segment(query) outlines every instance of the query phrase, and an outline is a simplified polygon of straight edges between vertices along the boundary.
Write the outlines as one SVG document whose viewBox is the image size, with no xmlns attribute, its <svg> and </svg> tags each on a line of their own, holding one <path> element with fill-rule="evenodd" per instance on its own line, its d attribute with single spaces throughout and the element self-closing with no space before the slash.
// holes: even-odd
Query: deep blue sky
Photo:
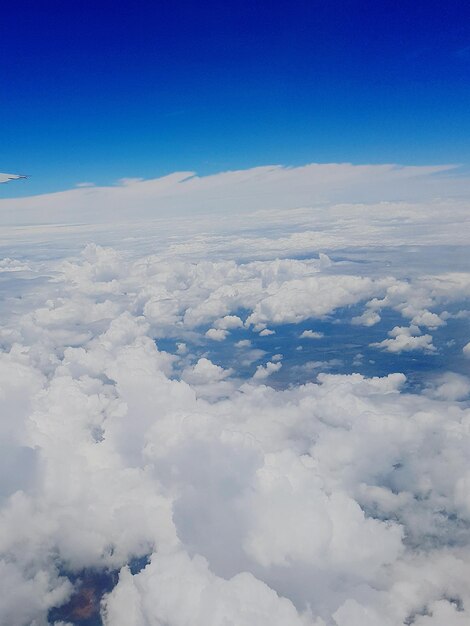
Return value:
<svg viewBox="0 0 470 626">
<path fill-rule="evenodd" d="M 0 170 L 32 174 L 30 181 L 2 186 L 1 196 L 67 188 L 81 181 L 108 183 L 122 177 L 152 177 L 185 168 L 203 173 L 271 163 L 299 164 L 308 162 L 349 161 L 356 163 L 470 163 L 470 5 L 469 1 L 376 1 L 319 0 L 186 2 L 24 1 L 18 0 L 0 15 Z"/>
</svg>

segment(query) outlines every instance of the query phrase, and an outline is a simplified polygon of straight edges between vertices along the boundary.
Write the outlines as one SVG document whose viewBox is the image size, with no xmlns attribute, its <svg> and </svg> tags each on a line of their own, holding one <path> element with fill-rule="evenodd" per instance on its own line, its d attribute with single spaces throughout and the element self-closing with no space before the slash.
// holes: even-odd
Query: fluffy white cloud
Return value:
<svg viewBox="0 0 470 626">
<path fill-rule="evenodd" d="M 64 578 L 60 579 L 46 571 L 37 571 L 29 576 L 15 564 L 8 561 L 0 560 L 0 571 L 2 591 L 2 599 L 0 603 L 0 623 L 13 625 L 46 623 L 47 610 L 50 606 L 62 604 L 70 594 L 72 586 L 68 580 Z"/>
<path fill-rule="evenodd" d="M 106 600 L 105 609 L 105 624 L 111 626 L 143 626 L 147 624 L 170 624 L 174 626 L 220 626 L 224 624 L 236 624 L 240 626 L 281 626 L 288 624 L 294 626 L 306 626 L 313 623 L 307 618 L 303 619 L 289 600 L 280 597 L 265 584 L 247 572 L 241 572 L 229 580 L 214 575 L 203 557 L 197 555 L 191 559 L 183 551 L 172 554 L 155 555 L 150 565 L 137 576 L 132 577 L 126 568 L 121 571 L 118 585 Z"/>
<path fill-rule="evenodd" d="M 238 316 L 234 315 L 227 315 L 220 319 L 215 321 L 214 326 L 218 329 L 229 330 L 237 328 L 243 327 L 243 322 Z"/>
<path fill-rule="evenodd" d="M 305 338 L 310 339 L 319 339 L 324 337 L 324 333 L 316 331 L 310 330 L 305 330 L 301 333 L 300 337 L 301 339 Z"/>
<path fill-rule="evenodd" d="M 372 326 L 378 323 L 381 319 L 379 313 L 375 310 L 370 308 L 366 308 L 366 310 L 360 316 L 356 316 L 352 318 L 351 322 L 355 325 L 363 325 L 367 327 Z"/>
<path fill-rule="evenodd" d="M 447 372 L 435 378 L 437 379 L 431 382 L 428 394 L 432 397 L 450 400 L 461 400 L 470 395 L 470 379 L 466 376 L 452 372 Z"/>
<path fill-rule="evenodd" d="M 467 205 L 456 201 L 398 202 L 312 205 L 323 195 L 333 198 L 339 182 L 350 199 L 349 179 L 362 199 L 373 175 L 383 188 L 404 189 L 438 188 L 431 168 L 311 166 L 304 168 L 265 168 L 204 178 L 176 175 L 153 181 L 128 180 L 113 188 L 82 188 L 62 194 L 0 204 L 4 258 L 0 263 L 0 377 L 0 622 L 14 626 L 48 623 L 48 609 L 64 604 L 74 591 L 67 575 L 87 569 L 120 571 L 118 582 L 101 606 L 106 626 L 290 625 L 307 626 L 438 626 L 468 623 L 470 560 L 469 381 L 463 373 L 445 372 L 427 377 L 422 389 L 410 394 L 404 374 L 367 377 L 360 374 L 325 374 L 346 369 L 341 332 L 356 356 L 352 367 L 374 366 L 366 356 L 372 335 L 381 360 L 408 351 L 420 359 L 433 359 L 433 337 L 465 323 L 463 310 L 470 295 L 470 275 L 437 246 L 468 242 Z M 319 332 L 277 326 L 320 318 L 331 324 L 332 343 L 304 342 L 304 352 L 295 352 L 290 341 L 319 338 Z M 127 237 L 120 249 L 91 244 L 65 259 L 49 245 L 60 231 L 62 247 Z M 227 221 L 201 218 L 204 206 L 213 211 L 223 197 L 235 197 L 241 212 L 227 210 Z M 195 210 L 194 221 L 167 220 L 161 215 Z M 131 574 L 131 559 L 148 555 L 151 561 L 139 573 Z M 29 224 L 34 211 L 49 225 L 22 229 L 19 220 Z M 93 225 L 78 226 L 75 210 L 81 209 Z M 254 218 L 241 209 L 256 208 Z"/>
<path fill-rule="evenodd" d="M 250 340 L 246 339 L 242 340 L 239 340 L 239 341 L 235 343 L 235 347 L 240 349 L 244 348 L 248 348 L 251 347 L 252 343 Z"/>
<path fill-rule="evenodd" d="M 119 582 L 103 606 L 106 624 L 135 623 L 201 624 L 242 623 L 319 624 L 381 614 L 394 625 L 452 593 L 464 603 L 466 590 L 446 578 L 447 564 L 435 560 L 452 554 L 452 541 L 469 514 L 464 468 L 468 465 L 467 413 L 448 399 L 452 394 L 441 392 L 433 398 L 401 394 L 402 375 L 370 379 L 359 376 L 319 375 L 319 382 L 278 391 L 268 386 L 230 380 L 232 373 L 202 356 L 175 378 L 176 357 L 160 352 L 151 337 L 152 328 L 141 315 L 125 310 L 113 319 L 86 305 L 72 316 L 72 301 L 112 300 L 129 308 L 122 284 L 127 279 L 121 268 L 92 271 L 92 267 L 66 265 L 67 278 L 51 284 L 42 297 L 51 299 L 47 306 L 38 302 L 16 326 L 23 341 L 30 340 L 27 348 L 16 345 L 3 354 L 5 411 L 13 416 L 9 441 L 38 450 L 37 472 L 6 498 L 0 517 L 1 549 L 18 572 L 17 593 L 27 584 L 27 600 L 2 605 L 11 623 L 45 615 L 48 607 L 62 603 L 71 592 L 67 581 L 56 576 L 57 557 L 65 568 L 122 567 Z M 153 552 L 152 563 L 134 577 L 125 566 L 132 556 Z M 82 336 L 80 347 L 61 344 L 69 333 L 57 335 L 57 322 Z M 441 578 L 415 592 L 412 585 L 432 567 Z M 415 552 L 432 534 L 436 547 Z M 272 361 L 260 370 L 267 374 L 282 364 Z M 35 346 L 55 357 L 39 359 Z M 116 257 L 105 253 L 112 268 Z M 62 295 L 50 293 L 61 285 Z"/>
<path fill-rule="evenodd" d="M 256 380 L 263 380 L 267 378 L 272 374 L 279 371 L 282 367 L 282 363 L 278 361 L 274 362 L 269 361 L 264 365 L 259 365 L 257 368 L 255 373 L 253 377 Z"/>
<path fill-rule="evenodd" d="M 327 495 L 316 471 L 315 463 L 310 455 L 299 456 L 286 451 L 279 455 L 266 455 L 264 467 L 258 470 L 249 506 L 253 517 L 252 526 L 245 541 L 245 549 L 257 562 L 266 567 L 274 564 L 286 566 L 293 562 L 316 564 L 322 562 L 327 569 L 339 568 L 344 575 L 351 567 L 355 573 L 362 571 L 363 575 L 373 577 L 380 566 L 388 562 L 393 562 L 402 551 L 402 529 L 398 526 L 366 518 L 356 501 L 340 491 Z"/>
<path fill-rule="evenodd" d="M 219 328 L 218 329 L 214 328 L 210 328 L 205 334 L 205 336 L 209 339 L 216 341 L 222 341 L 227 337 L 228 333 L 227 331 Z"/>
<path fill-rule="evenodd" d="M 410 320 L 413 326 L 422 326 L 432 329 L 444 326 L 450 315 L 445 309 L 439 314 L 429 311 L 430 308 L 442 307 L 447 304 L 466 299 L 470 297 L 470 274 L 462 272 L 451 272 L 417 277 L 412 281 L 408 280 L 393 281 L 386 289 L 384 298 L 374 298 L 366 303 L 366 308 L 363 314 L 354 318 L 353 323 L 371 326 L 380 321 L 380 313 L 383 308 L 388 307 L 400 312 L 403 317 Z"/>
<path fill-rule="evenodd" d="M 432 343 L 432 336 L 428 334 L 421 335 L 419 328 L 415 326 L 405 327 L 400 327 L 396 326 L 388 333 L 391 338 L 376 343 L 372 343 L 371 346 L 384 349 L 389 352 L 396 353 L 414 351 L 436 352 L 436 349 Z"/>
<path fill-rule="evenodd" d="M 375 286 L 371 279 L 355 276 L 324 276 L 320 275 L 285 281 L 279 285 L 273 285 L 272 290 L 266 289 L 267 295 L 262 296 L 247 319 L 247 324 L 255 324 L 272 322 L 277 324 L 298 322 L 314 317 L 320 317 L 337 309 L 360 301 L 368 297 L 375 289 L 380 291 L 381 286 Z"/>
<path fill-rule="evenodd" d="M 221 366 L 216 365 L 206 358 L 200 358 L 192 368 L 188 368 L 183 372 L 182 377 L 185 380 L 190 383 L 194 383 L 198 384 L 202 383 L 217 382 L 223 380 L 231 374 L 231 370 L 224 370 Z"/>
</svg>

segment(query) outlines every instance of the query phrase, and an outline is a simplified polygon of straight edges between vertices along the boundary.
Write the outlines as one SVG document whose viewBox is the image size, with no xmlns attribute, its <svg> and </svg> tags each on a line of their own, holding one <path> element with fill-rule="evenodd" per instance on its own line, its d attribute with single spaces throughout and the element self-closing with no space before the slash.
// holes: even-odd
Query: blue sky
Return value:
<svg viewBox="0 0 470 626">
<path fill-rule="evenodd" d="M 470 163 L 470 8 L 467 2 L 397 2 L 303 1 L 287 2 L 111 2 L 49 3 L 18 2 L 0 24 L 0 55 L 2 76 L 0 170 L 30 173 L 30 181 L 1 187 L 3 197 L 64 189 L 84 180 L 106 185 L 122 177 L 154 177 L 177 170 L 194 170 L 202 174 L 271 163 L 298 164 L 309 162 L 398 163 L 415 164 Z"/>
</svg>

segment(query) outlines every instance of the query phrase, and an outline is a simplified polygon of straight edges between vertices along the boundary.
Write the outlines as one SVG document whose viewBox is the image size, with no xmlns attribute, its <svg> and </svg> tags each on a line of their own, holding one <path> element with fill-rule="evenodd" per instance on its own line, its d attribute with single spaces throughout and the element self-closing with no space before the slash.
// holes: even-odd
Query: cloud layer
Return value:
<svg viewBox="0 0 470 626">
<path fill-rule="evenodd" d="M 390 182 L 434 175 L 435 169 L 311 166 L 297 169 L 266 168 L 183 182 L 180 175 L 146 183 L 131 181 L 113 190 L 80 189 L 50 198 L 12 201 L 6 220 L 25 209 L 3 235 L 4 258 L 0 261 L 1 323 L 0 334 L 0 581 L 0 623 L 17 626 L 54 624 L 53 609 L 68 604 L 87 572 L 115 572 L 115 582 L 98 607 L 105 626 L 378 626 L 462 626 L 470 616 L 470 474 L 468 340 L 470 273 L 460 252 L 469 235 L 450 220 L 453 210 L 463 210 L 463 201 L 397 202 L 296 209 L 297 203 L 225 222 L 208 231 L 206 217 L 194 218 L 192 237 L 176 220 L 159 221 L 169 229 L 117 242 L 124 229 L 108 220 L 108 234 L 96 224 L 83 230 L 68 223 L 60 239 L 57 215 L 73 214 L 84 198 L 104 204 L 114 197 L 117 211 L 131 211 L 129 197 L 143 200 L 134 210 L 147 210 L 147 196 L 177 208 L 190 197 L 201 204 L 209 191 L 215 203 L 231 186 L 252 203 L 253 185 L 280 193 L 276 185 L 316 180 L 347 187 L 346 178 L 362 181 L 375 172 Z M 27 222 L 42 202 L 50 203 L 52 242 Z M 347 372 L 338 366 L 345 351 L 354 350 L 355 362 Z M 401 367 L 384 373 L 383 360 Z M 135 558 L 143 558 L 144 568 L 134 569 Z M 419 386 L 412 378 L 424 370 Z M 97 245 L 104 238 L 114 246 Z M 21 231 L 25 240 L 12 240 Z"/>
</svg>

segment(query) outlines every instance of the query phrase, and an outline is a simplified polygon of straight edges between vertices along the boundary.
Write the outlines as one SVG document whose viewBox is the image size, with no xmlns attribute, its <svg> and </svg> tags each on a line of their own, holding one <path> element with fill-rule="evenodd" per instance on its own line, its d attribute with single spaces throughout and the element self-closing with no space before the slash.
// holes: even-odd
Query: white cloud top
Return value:
<svg viewBox="0 0 470 626">
<path fill-rule="evenodd" d="M 304 338 L 311 339 L 320 339 L 324 337 L 324 333 L 318 331 L 314 331 L 310 329 L 307 329 L 302 332 L 300 336 L 301 339 L 306 339 Z"/>
<path fill-rule="evenodd" d="M 469 620 L 470 536 L 470 381 L 465 371 L 468 335 L 460 335 L 468 317 L 470 272 L 459 246 L 469 235 L 449 217 L 464 206 L 455 199 L 413 205 L 412 201 L 297 208 L 318 182 L 319 196 L 336 185 L 357 187 L 373 179 L 372 193 L 397 187 L 397 180 L 409 191 L 421 177 L 433 186 L 438 168 L 354 167 L 263 168 L 203 178 L 176 175 L 155 181 L 128 181 L 116 188 L 83 188 L 61 194 L 0 202 L 3 259 L 0 263 L 0 587 L 0 623 L 15 626 L 52 623 L 50 608 L 62 606 L 73 596 L 72 572 L 115 570 L 117 585 L 102 598 L 101 611 L 105 626 L 378 626 L 461 626 Z M 211 211 L 232 188 L 243 206 L 256 203 L 257 218 L 227 216 L 227 222 L 206 231 L 207 221 L 197 215 L 190 227 L 167 218 L 133 239 L 150 221 L 149 206 L 179 209 L 190 200 L 195 211 L 207 201 Z M 416 359 L 430 369 L 419 389 L 400 370 Z M 127 230 L 118 222 L 130 213 L 130 198 L 136 215 L 149 219 Z M 94 224 L 77 225 L 77 207 L 84 206 L 83 223 L 102 205 Z M 150 558 L 140 572 L 131 573 L 134 557 Z M 30 217 L 43 206 L 46 228 Z M 294 190 L 299 187 L 285 207 L 288 186 Z M 456 360 L 440 372 L 450 354 Z M 114 247 L 95 244 L 114 240 Z"/>
</svg>

